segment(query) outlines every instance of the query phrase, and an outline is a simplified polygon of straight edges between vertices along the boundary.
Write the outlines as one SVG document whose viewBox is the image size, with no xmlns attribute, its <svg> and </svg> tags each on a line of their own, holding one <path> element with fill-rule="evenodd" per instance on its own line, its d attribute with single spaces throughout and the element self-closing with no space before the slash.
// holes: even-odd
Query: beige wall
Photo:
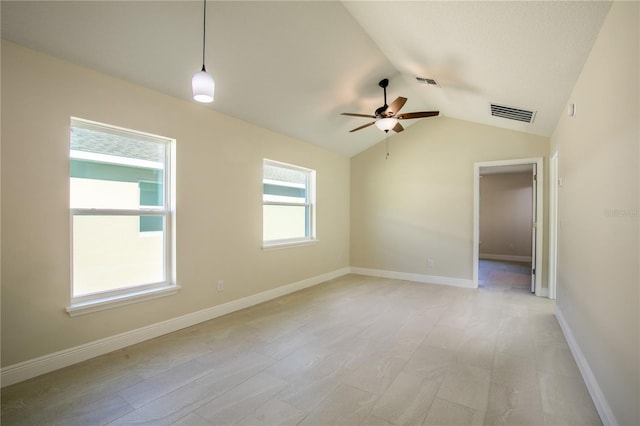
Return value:
<svg viewBox="0 0 640 426">
<path fill-rule="evenodd" d="M 2 46 L 2 330 L 2 365 L 5 366 L 176 317 L 349 266 L 349 159 L 218 113 L 202 105 L 173 98 L 3 41 Z M 63 310 L 69 303 L 70 289 L 69 147 L 70 116 L 78 117 L 177 139 L 177 280 L 182 289 L 177 295 L 72 318 Z M 320 241 L 315 245 L 272 251 L 262 251 L 262 158 L 268 158 L 317 170 L 317 235 Z M 215 283 L 221 278 L 225 281 L 225 292 L 217 293 Z M 191 83 L 186 75 L 185 88 Z"/>
<path fill-rule="evenodd" d="M 451 278 L 472 279 L 473 267 L 473 206 L 474 162 L 539 157 L 548 158 L 549 146 L 548 138 L 444 117 L 422 119 L 403 132 L 390 137 L 389 141 L 391 156 L 385 161 L 385 142 L 381 143 L 351 159 L 351 266 L 429 275 Z M 427 258 L 433 259 L 433 268 L 427 269 Z"/>
<path fill-rule="evenodd" d="M 557 306 L 570 328 L 619 424 L 624 425 L 640 425 L 640 408 L 639 273 L 639 128 L 640 103 L 639 88 L 639 50 L 640 4 L 636 2 L 620 2 L 613 5 L 569 100 L 577 105 L 575 118 L 562 117 L 552 137 L 553 145 L 558 147 L 559 175 L 564 185 L 559 188 L 559 249 Z"/>
<path fill-rule="evenodd" d="M 486 255 L 511 256 L 526 258 L 531 258 L 532 218 L 532 189 L 532 172 L 524 173 L 492 174 L 483 175 L 480 181 L 480 221 L 479 225 L 480 243 L 479 252 L 481 258 Z"/>
</svg>

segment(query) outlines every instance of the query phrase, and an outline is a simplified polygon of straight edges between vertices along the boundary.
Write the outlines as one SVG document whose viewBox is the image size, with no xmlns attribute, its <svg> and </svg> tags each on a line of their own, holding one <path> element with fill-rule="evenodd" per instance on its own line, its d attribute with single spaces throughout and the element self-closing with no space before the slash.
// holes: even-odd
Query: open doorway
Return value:
<svg viewBox="0 0 640 426">
<path fill-rule="evenodd" d="M 542 158 L 531 158 L 477 163 L 474 166 L 474 230 L 473 253 L 473 279 L 475 288 L 493 276 L 494 282 L 506 278 L 538 295 L 542 293 L 541 273 L 540 268 L 542 256 L 542 198 L 543 194 L 542 169 Z M 481 179 L 487 182 L 492 181 L 493 188 L 487 189 L 490 185 L 484 185 L 486 190 L 494 193 L 485 193 L 485 204 L 495 204 L 484 214 L 491 216 L 482 223 L 483 230 L 481 239 Z"/>
<path fill-rule="evenodd" d="M 479 239 L 479 260 L 478 283 L 479 287 L 504 290 L 535 291 L 532 275 L 533 232 L 532 227 L 534 220 L 534 164 L 480 167 Z"/>
</svg>

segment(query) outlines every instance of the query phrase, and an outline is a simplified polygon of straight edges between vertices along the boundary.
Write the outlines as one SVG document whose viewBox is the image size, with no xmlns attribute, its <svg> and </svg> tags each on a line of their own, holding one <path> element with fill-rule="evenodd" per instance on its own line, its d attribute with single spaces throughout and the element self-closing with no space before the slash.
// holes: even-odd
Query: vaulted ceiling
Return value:
<svg viewBox="0 0 640 426">
<path fill-rule="evenodd" d="M 202 106 L 349 156 L 380 142 L 385 136 L 375 125 L 351 134 L 347 131 L 365 123 L 367 119 L 341 116 L 341 112 L 371 113 L 383 103 L 378 81 L 389 77 L 389 101 L 400 95 L 409 99 L 401 112 L 439 110 L 445 116 L 547 136 L 551 134 L 608 12 L 610 2 L 554 1 L 535 2 L 335 1 L 207 1 L 207 68 L 216 80 L 216 102 Z M 2 38 L 191 102 L 190 76 L 201 68 L 202 55 L 202 1 L 1 1 Z M 531 124 L 490 116 L 490 102 L 536 112 Z M 436 79 L 440 88 L 417 83 L 416 77 Z"/>
</svg>

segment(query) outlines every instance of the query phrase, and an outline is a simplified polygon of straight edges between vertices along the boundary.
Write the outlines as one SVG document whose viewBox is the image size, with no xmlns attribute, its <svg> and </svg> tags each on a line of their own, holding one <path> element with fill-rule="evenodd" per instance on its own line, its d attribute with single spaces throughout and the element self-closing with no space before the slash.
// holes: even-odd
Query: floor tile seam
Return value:
<svg viewBox="0 0 640 426">
<path fill-rule="evenodd" d="M 213 375 L 219 371 L 214 368 L 210 372 L 199 375 L 192 380 L 176 388 L 162 394 L 138 407 L 134 407 L 134 411 L 141 410 L 150 404 L 154 403 L 158 400 L 162 398 L 166 397 L 183 390 L 188 386 L 192 385 L 195 381 L 203 379 L 209 376 Z M 199 400 L 200 404 L 196 407 L 191 409 L 189 412 L 193 412 L 212 400 L 216 398 L 222 394 L 212 397 Z M 195 403 L 191 403 L 187 405 L 190 406 Z M 128 412 L 125 416 L 129 414 Z"/>
<path fill-rule="evenodd" d="M 185 419 L 190 416 L 196 416 L 204 422 L 206 422 L 207 423 L 198 424 L 198 426 L 211 426 L 212 424 L 208 420 L 203 418 L 203 417 L 198 415 L 195 411 L 191 411 L 182 416 L 171 423 L 176 424 L 184 419 Z"/>
<path fill-rule="evenodd" d="M 493 379 L 490 380 L 490 389 L 494 385 L 505 387 L 511 390 L 519 390 L 525 392 L 531 392 L 536 391 L 542 399 L 542 390 L 539 384 L 539 381 L 536 376 L 536 383 L 530 386 L 524 386 L 516 385 L 512 383 L 506 383 L 501 381 L 497 381 Z"/>
<path fill-rule="evenodd" d="M 45 410 L 62 403 L 60 398 L 64 392 L 57 392 L 55 393 L 44 397 L 43 394 L 37 395 L 36 398 L 19 398 L 20 404 L 16 405 L 15 403 L 7 403 L 3 402 L 2 408 L 0 410 L 0 420 L 3 415 L 7 415 L 14 412 L 22 411 L 26 413 L 31 412 Z M 73 396 L 65 399 L 73 399 L 87 393 L 83 392 Z M 27 403 L 25 402 L 25 400 L 36 399 Z M 54 400 L 53 406 L 49 401 Z M 0 399 L 2 399 L 2 392 L 0 392 Z M 109 394 L 116 393 L 114 392 L 109 392 Z"/>
<path fill-rule="evenodd" d="M 491 367 L 487 370 L 489 370 L 489 377 L 490 381 L 493 374 L 493 366 L 495 362 L 495 358 L 497 350 L 497 338 L 496 338 L 493 345 L 493 349 L 491 359 Z"/>
<path fill-rule="evenodd" d="M 303 422 L 311 415 L 312 411 L 313 410 L 308 410 L 304 416 L 296 423 L 296 426 L 298 426 L 302 425 Z"/>
<path fill-rule="evenodd" d="M 49 410 L 64 409 L 64 405 L 69 405 L 69 402 L 60 402 L 56 401 L 55 405 L 36 407 L 32 407 L 30 408 L 27 406 L 6 412 L 2 412 L 0 419 L 0 424 L 4 416 L 11 414 L 15 414 L 22 415 L 31 422 L 28 424 L 38 424 L 33 422 L 35 416 L 36 421 L 40 417 L 46 416 Z M 97 403 L 106 400 L 112 400 L 116 399 L 128 406 L 130 409 L 127 413 L 135 410 L 135 407 L 132 406 L 129 401 L 116 394 L 110 393 L 110 394 L 103 396 L 92 401 L 92 403 Z"/>
<path fill-rule="evenodd" d="M 352 383 L 346 383 L 341 378 L 340 384 L 344 385 L 351 386 L 362 391 L 369 393 L 376 396 L 376 400 L 372 407 L 375 406 L 380 399 L 391 385 L 396 380 L 399 375 L 404 369 L 410 358 L 407 358 L 399 369 L 397 374 L 388 382 L 384 389 L 379 392 L 373 392 L 364 388 L 359 386 Z"/>
<path fill-rule="evenodd" d="M 372 405 L 371 410 L 368 415 L 368 417 L 374 417 L 382 420 L 394 426 L 401 426 L 407 424 L 402 424 L 394 423 L 391 419 L 379 415 L 373 414 L 375 408 L 377 404 L 384 394 L 381 394 L 377 401 Z M 422 425 L 424 422 L 427 416 L 432 404 L 436 397 L 435 393 L 433 398 L 424 412 L 420 417 L 420 420 L 416 424 Z"/>
<path fill-rule="evenodd" d="M 362 421 L 372 414 L 373 409 L 380 399 L 385 392 L 380 393 L 380 394 L 367 390 L 361 388 L 349 383 L 344 383 L 341 379 L 340 383 L 342 386 L 346 386 L 354 388 L 364 392 L 369 395 L 373 396 L 373 400 L 368 404 L 368 408 L 366 412 L 362 417 Z M 391 382 L 386 386 L 388 387 Z"/>
<path fill-rule="evenodd" d="M 591 400 L 591 396 L 586 385 L 586 383 L 580 371 L 578 370 L 579 375 L 573 376 L 568 375 L 561 372 L 551 371 L 544 371 L 536 369 L 536 374 L 539 381 L 542 379 L 542 375 L 546 375 L 555 377 L 559 377 L 570 380 L 575 383 L 576 382 L 584 385 L 584 387 Z"/>
<path fill-rule="evenodd" d="M 184 416 L 180 417 L 181 418 L 185 417 L 193 413 L 204 405 L 208 403 L 212 400 L 218 396 L 212 396 L 214 397 L 200 399 L 196 402 L 191 402 L 179 410 L 177 411 L 172 411 L 164 417 L 169 417 L 173 416 L 176 412 L 184 410 L 188 408 L 188 410 Z M 140 407 L 136 408 L 136 407 L 131 411 L 119 417 L 108 424 L 110 424 L 121 418 L 125 417 L 129 415 L 133 412 L 144 409 L 147 405 L 151 404 L 164 397 L 169 396 L 174 393 L 180 391 L 187 386 L 191 385 L 191 383 L 188 383 L 158 397 L 153 400 L 146 403 Z M 176 419 L 177 422 L 180 419 Z"/>
<path fill-rule="evenodd" d="M 137 411 L 142 407 L 138 408 L 134 407 L 131 403 L 118 395 L 115 395 L 123 399 L 131 408 L 131 410 L 114 419 L 113 419 L 108 423 L 102 423 L 106 426 L 115 424 L 118 425 L 117 421 Z"/>
<path fill-rule="evenodd" d="M 84 392 L 73 395 L 52 395 L 49 399 L 53 399 L 53 404 L 40 401 L 38 405 L 24 405 L 25 411 L 30 412 L 35 412 L 53 409 L 71 403 L 79 397 L 86 397 L 88 392 Z M 94 403 L 106 399 L 116 397 L 124 401 L 124 402 L 135 410 L 136 408 L 125 398 L 118 394 L 119 391 L 110 391 L 101 396 L 91 397 L 89 403 Z"/>
<path fill-rule="evenodd" d="M 415 345 L 415 348 L 412 350 L 410 355 L 400 371 L 400 372 L 404 371 L 404 370 L 407 365 L 416 354 L 418 352 L 419 348 L 423 346 L 426 339 L 428 335 L 428 333 L 426 333 L 422 339 L 421 339 L 419 344 Z"/>
<path fill-rule="evenodd" d="M 436 382 L 437 384 L 433 397 L 430 402 L 429 405 L 425 411 L 424 415 L 422 416 L 422 420 L 419 425 L 424 425 L 428 416 L 428 415 L 432 408 L 435 401 L 438 397 L 438 394 L 444 382 L 446 377 L 441 380 L 437 380 L 423 379 L 423 381 L 428 380 L 432 382 Z"/>
<path fill-rule="evenodd" d="M 552 343 L 542 343 L 538 340 L 534 340 L 534 346 L 537 352 L 546 348 L 550 348 L 554 349 L 561 350 L 569 355 L 575 360 L 568 344 L 565 339 L 561 342 L 556 341 Z"/>
<path fill-rule="evenodd" d="M 322 402 L 329 397 L 329 393 L 322 399 L 306 409 L 302 409 L 287 402 L 280 398 L 281 394 L 287 390 L 290 386 L 286 386 L 276 394 L 273 397 L 273 399 L 276 399 L 281 402 L 292 406 L 298 410 L 305 413 L 303 417 L 297 424 L 302 423 L 313 411 Z"/>
<path fill-rule="evenodd" d="M 202 407 L 202 406 L 219 398 L 234 390 L 259 374 L 263 373 L 266 370 L 274 365 L 278 361 L 271 357 L 263 354 L 258 354 L 270 358 L 274 361 L 273 363 L 265 364 L 265 366 L 252 374 L 248 376 L 243 380 L 239 382 L 234 386 L 231 387 L 209 399 L 208 401 L 193 411 L 195 412 L 198 409 Z M 267 372 L 266 374 L 285 382 L 289 385 L 292 383 L 287 380 L 283 379 L 279 377 Z M 284 389 L 289 386 L 285 386 Z M 278 392 L 279 394 L 282 390 Z"/>
<path fill-rule="evenodd" d="M 440 396 L 436 396 L 436 398 L 447 401 L 447 402 L 458 405 L 476 412 L 486 413 L 487 412 L 488 404 L 489 399 L 487 394 L 487 401 L 484 409 L 480 409 L 473 407 L 470 406 L 460 402 L 451 401 L 451 400 Z M 435 402 L 435 397 L 434 400 Z"/>
<path fill-rule="evenodd" d="M 471 410 L 475 413 L 476 412 L 482 413 L 484 414 L 483 419 L 483 421 L 485 416 L 486 418 L 487 409 L 482 410 L 463 404 L 459 402 L 452 401 L 449 399 L 439 396 L 436 394 L 431 403 L 429 409 L 426 414 L 424 419 L 423 420 L 422 425 L 424 425 L 436 399 L 439 399 L 455 405 L 463 407 Z M 488 400 L 487 403 L 488 405 Z"/>
<path fill-rule="evenodd" d="M 331 391 L 326 393 L 323 398 L 322 398 L 317 401 L 311 406 L 304 410 L 307 414 L 296 424 L 301 425 L 307 418 L 331 396 L 332 392 L 336 390 L 340 386 L 345 385 L 340 379 L 334 387 L 332 387 Z M 287 402 L 280 399 L 280 395 L 290 387 L 286 386 L 273 397 L 277 399 L 281 402 L 288 404 Z M 289 382 L 291 387 L 293 384 Z M 298 406 L 294 408 L 299 409 Z M 357 388 L 359 390 L 363 390 L 358 388 Z"/>
<path fill-rule="evenodd" d="M 87 394 L 87 389 L 84 388 L 84 385 L 80 385 L 74 380 L 68 387 L 76 387 L 77 389 L 76 395 L 66 395 L 69 389 L 64 387 L 54 386 L 50 389 L 51 394 L 39 393 L 28 398 L 22 397 L 20 399 L 23 403 L 23 408 L 36 409 L 41 408 L 40 405 L 47 406 L 47 400 L 54 399 L 58 402 L 60 397 L 71 398 L 75 398 L 78 396 L 83 396 Z M 98 388 L 105 383 L 101 380 L 97 380 L 97 384 L 89 387 L 89 390 L 100 389 Z M 0 393 L 4 401 L 5 399 L 6 392 L 12 390 L 8 387 L 1 390 Z M 34 379 L 35 382 L 27 386 L 38 386 L 37 379 L 44 376 L 40 376 Z M 119 375 L 118 378 L 127 376 L 131 372 L 129 369 L 128 373 L 123 371 L 123 374 Z M 29 381 L 19 383 L 12 386 L 23 385 Z M 24 403 L 25 399 L 32 401 L 28 405 Z M 1 412 L 7 412 L 6 402 L 5 407 Z M 138 375 L 141 383 L 144 379 L 144 378 Z M 134 386 L 138 382 L 126 387 Z M 115 378 L 109 381 L 117 380 Z M 114 393 L 117 391 L 109 392 L 110 393 Z"/>
<path fill-rule="evenodd" d="M 196 354 L 195 356 L 184 361 L 171 366 L 170 368 L 156 372 L 148 376 L 139 371 L 141 369 L 138 367 L 131 371 L 132 373 L 137 374 L 143 379 L 141 382 L 146 382 L 144 381 L 152 380 L 164 374 L 177 367 L 181 366 L 185 364 L 194 361 L 204 354 Z"/>
<path fill-rule="evenodd" d="M 250 328 L 253 330 L 259 331 L 265 328 L 271 328 L 274 326 L 279 326 L 284 323 L 288 323 L 293 322 L 298 324 L 302 322 L 303 324 L 307 322 L 302 320 L 297 317 L 303 314 L 298 312 L 290 312 L 286 314 L 290 317 L 268 318 L 273 314 L 262 315 L 258 314 L 254 316 L 253 315 L 249 321 L 242 322 L 245 326 Z M 285 316 L 283 311 L 281 314 Z M 299 328 L 299 326 L 294 328 L 295 329 Z"/>
<path fill-rule="evenodd" d="M 208 369 L 207 370 L 196 375 L 191 377 L 188 381 L 180 386 L 169 391 L 161 394 L 155 398 L 146 402 L 135 409 L 141 408 L 146 405 L 162 397 L 186 386 L 194 382 L 212 374 L 214 374 L 218 371 L 213 367 L 209 367 L 198 361 L 197 362 L 197 357 L 187 362 L 194 362 Z M 144 380 L 126 388 L 122 389 L 114 393 L 122 397 L 130 403 L 131 403 L 122 393 L 133 387 L 152 380 L 160 376 L 157 375 L 149 379 Z M 187 364 L 185 363 L 175 366 L 171 369 Z M 168 372 L 172 369 L 164 371 L 164 374 Z"/>
<path fill-rule="evenodd" d="M 487 391 L 486 400 L 484 404 L 485 408 L 484 410 L 480 410 L 474 407 L 469 406 L 463 403 L 459 402 L 452 401 L 444 397 L 438 396 L 440 389 L 442 385 L 446 380 L 449 375 L 453 373 L 451 370 L 444 379 L 440 383 L 438 387 L 438 392 L 436 392 L 436 398 L 439 398 L 455 404 L 461 405 L 476 411 L 485 411 L 486 413 L 486 408 L 488 404 L 491 385 L 490 376 L 491 378 L 491 372 L 489 369 L 489 379 L 487 382 L 488 387 Z M 473 380 L 474 383 L 479 383 L 485 381 Z M 486 371 L 487 369 L 482 368 Z"/>
<path fill-rule="evenodd" d="M 376 419 L 380 420 L 392 426 L 402 426 L 384 417 L 370 413 L 367 417 L 367 418 L 371 418 L 372 417 Z M 362 423 L 363 425 L 365 424 L 363 423 Z"/>
<path fill-rule="evenodd" d="M 584 378 L 582 374 L 577 366 L 573 367 L 565 367 L 559 366 L 559 362 L 558 357 L 555 357 L 552 362 L 550 366 L 542 364 L 540 366 L 537 361 L 535 367 L 537 373 L 546 374 L 550 374 L 576 380 L 576 379 L 580 380 L 584 382 Z M 567 370 L 574 370 L 575 375 L 565 370 Z"/>
<path fill-rule="evenodd" d="M 38 424 L 49 424 L 47 422 L 49 414 L 46 410 L 38 411 L 34 413 L 28 414 L 25 420 L 29 422 L 25 424 L 33 425 Z M 118 399 L 132 409 L 127 412 L 128 413 L 135 410 L 135 407 L 132 407 L 130 403 L 122 398 L 116 395 L 110 395 L 108 398 L 112 400 L 116 398 Z M 107 399 L 106 397 L 100 399 Z M 58 421 L 60 419 L 55 419 Z M 116 420 L 111 420 L 112 422 Z"/>
<path fill-rule="evenodd" d="M 427 378 L 420 376 L 421 384 L 427 381 L 432 383 L 436 383 L 435 389 L 433 393 L 433 396 L 422 416 L 422 420 L 417 424 L 422 425 L 424 424 L 433 405 L 434 401 L 438 398 L 438 394 L 445 380 L 446 376 L 440 379 L 433 379 Z M 389 421 L 386 418 L 385 420 Z M 391 421 L 388 422 L 392 423 Z M 443 399 L 445 398 L 440 398 Z M 377 405 L 377 400 L 376 403 Z"/>
<path fill-rule="evenodd" d="M 233 423 L 236 424 L 242 425 L 242 423 L 238 423 L 242 420 L 245 419 L 255 413 L 261 408 L 268 404 L 268 403 L 274 399 L 277 399 L 277 395 L 279 394 L 291 384 L 286 380 L 287 384 L 284 387 L 271 396 L 270 398 L 246 412 L 242 414 L 244 415 L 236 422 Z M 197 415 L 205 419 L 208 423 L 212 424 L 208 419 L 198 413 L 194 412 L 197 410 L 192 411 Z M 217 397 L 207 402 L 208 403 L 214 401 Z M 284 401 L 278 400 L 282 402 L 286 404 Z M 285 381 L 285 380 L 278 378 L 280 380 Z M 202 408 L 202 406 L 201 406 L 197 409 Z M 251 376 L 254 377 L 256 376 Z"/>
<path fill-rule="evenodd" d="M 287 335 L 293 333 L 303 333 L 299 330 L 307 325 L 308 325 L 308 323 L 304 323 L 293 329 L 289 330 L 288 330 L 282 334 L 277 336 L 271 340 L 267 340 L 263 338 L 264 337 L 259 335 L 258 334 L 257 339 L 261 340 L 266 344 L 272 344 L 276 342 Z M 256 331 L 258 331 L 257 328 Z"/>
<path fill-rule="evenodd" d="M 255 377 L 255 374 L 238 385 L 233 387 L 222 393 L 212 398 L 209 398 L 206 402 L 202 404 L 197 408 L 191 411 L 197 415 L 203 418 L 210 423 L 212 422 L 206 417 L 197 412 L 199 410 L 206 405 L 215 401 L 246 382 L 247 381 Z M 287 382 L 287 385 L 283 386 L 283 388 L 272 395 L 270 399 L 257 406 L 255 406 L 249 411 L 245 413 L 241 419 L 243 419 L 254 413 L 261 407 L 267 403 L 272 399 L 276 398 L 276 395 L 288 387 L 289 382 Z M 265 391 L 264 390 L 257 394 L 258 396 Z M 284 380 L 278 378 L 278 380 Z"/>
</svg>

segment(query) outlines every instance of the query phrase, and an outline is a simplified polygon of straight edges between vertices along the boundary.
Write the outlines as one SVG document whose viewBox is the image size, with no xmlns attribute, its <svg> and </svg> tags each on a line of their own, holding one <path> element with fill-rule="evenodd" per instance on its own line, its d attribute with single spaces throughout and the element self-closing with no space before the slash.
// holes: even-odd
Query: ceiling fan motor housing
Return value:
<svg viewBox="0 0 640 426">
<path fill-rule="evenodd" d="M 377 109 L 374 114 L 377 118 L 383 118 L 388 116 L 386 112 L 387 112 L 388 104 L 387 106 L 385 102 L 385 105 L 382 106 Z"/>
</svg>

